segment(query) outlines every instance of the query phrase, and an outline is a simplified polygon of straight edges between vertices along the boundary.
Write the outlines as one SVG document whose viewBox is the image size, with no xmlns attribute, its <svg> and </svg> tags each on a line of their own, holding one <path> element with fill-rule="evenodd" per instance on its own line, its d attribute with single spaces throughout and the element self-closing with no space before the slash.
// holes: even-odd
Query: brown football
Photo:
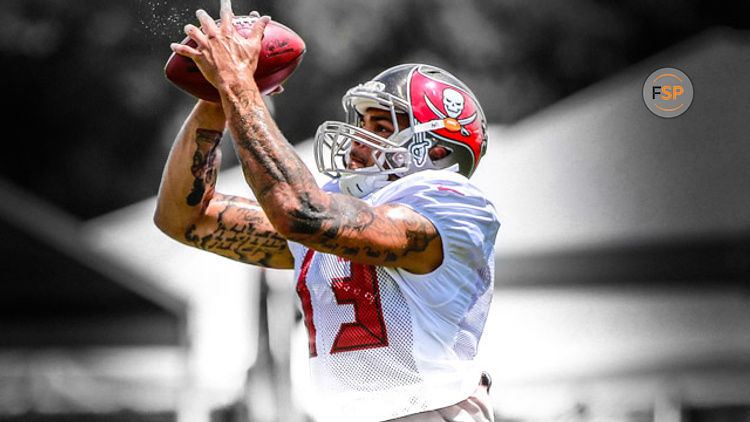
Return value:
<svg viewBox="0 0 750 422">
<path fill-rule="evenodd" d="M 262 94 L 269 94 L 282 84 L 292 74 L 299 64 L 306 49 L 303 39 L 293 31 L 282 24 L 275 21 L 270 21 L 265 29 L 261 43 L 262 50 L 254 76 L 256 83 Z M 220 97 L 217 90 L 206 80 L 192 59 L 173 53 L 167 61 L 164 71 L 168 80 L 185 91 L 201 99 L 220 103 Z M 238 16 L 233 19 L 234 25 L 240 35 L 247 37 L 256 18 L 248 16 Z M 181 43 L 193 47 L 197 46 L 195 41 L 187 37 Z M 217 26 L 221 23 L 218 19 Z"/>
</svg>

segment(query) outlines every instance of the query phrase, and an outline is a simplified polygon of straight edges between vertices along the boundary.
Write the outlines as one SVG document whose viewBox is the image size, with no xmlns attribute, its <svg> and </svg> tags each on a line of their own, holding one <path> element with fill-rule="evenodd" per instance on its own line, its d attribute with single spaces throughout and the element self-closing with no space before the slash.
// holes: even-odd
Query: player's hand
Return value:
<svg viewBox="0 0 750 422">
<path fill-rule="evenodd" d="M 175 53 L 191 58 L 196 64 L 206 79 L 219 90 L 233 86 L 239 83 L 251 83 L 255 86 L 253 75 L 257 66 L 258 58 L 261 51 L 261 40 L 266 26 L 271 18 L 267 16 L 261 17 L 256 11 L 249 14 L 257 18 L 247 39 L 239 34 L 231 23 L 234 17 L 231 6 L 231 0 L 221 0 L 221 6 L 220 15 L 222 24 L 218 26 L 214 20 L 204 10 L 200 9 L 195 13 L 201 24 L 202 29 L 190 24 L 186 25 L 185 33 L 198 44 L 193 48 L 183 44 L 174 43 L 170 46 Z"/>
</svg>

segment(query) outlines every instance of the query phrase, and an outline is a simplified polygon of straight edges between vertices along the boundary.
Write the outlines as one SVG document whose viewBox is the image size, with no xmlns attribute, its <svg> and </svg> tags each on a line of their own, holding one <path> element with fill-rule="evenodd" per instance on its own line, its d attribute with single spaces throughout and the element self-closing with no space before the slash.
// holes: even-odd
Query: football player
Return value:
<svg viewBox="0 0 750 422">
<path fill-rule="evenodd" d="M 389 68 L 365 83 L 348 90 L 343 98 L 346 121 L 324 121 L 315 135 L 315 156 L 318 169 L 333 178 L 321 188 L 275 124 L 252 77 L 258 58 L 261 36 L 269 18 L 258 16 L 249 38 L 238 35 L 232 25 L 218 25 L 201 9 L 196 13 L 203 29 L 187 24 L 186 33 L 198 44 L 195 48 L 173 43 L 172 50 L 194 60 L 207 80 L 220 90 L 221 104 L 199 100 L 178 134 L 165 167 L 154 221 L 163 232 L 183 243 L 242 262 L 274 268 L 293 269 L 307 333 L 311 375 L 320 397 L 320 420 L 379 421 L 493 421 L 488 378 L 473 361 L 491 303 L 494 275 L 494 242 L 499 225 L 495 209 L 482 192 L 468 181 L 487 148 L 486 119 L 476 97 L 465 84 L 444 70 L 429 65 L 409 64 Z M 226 126 L 231 132 L 244 175 L 257 200 L 221 194 L 214 189 L 219 160 L 218 145 Z M 221 20 L 229 23 L 233 15 L 228 1 L 222 1 Z"/>
</svg>

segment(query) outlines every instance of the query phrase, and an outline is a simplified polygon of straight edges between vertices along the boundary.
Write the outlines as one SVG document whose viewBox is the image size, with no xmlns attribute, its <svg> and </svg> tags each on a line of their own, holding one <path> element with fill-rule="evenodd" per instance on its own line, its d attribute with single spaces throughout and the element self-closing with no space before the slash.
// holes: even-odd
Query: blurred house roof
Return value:
<svg viewBox="0 0 750 422">
<path fill-rule="evenodd" d="M 746 95 L 750 86 L 750 33 L 719 28 L 699 35 L 628 68 L 509 127 L 492 126 L 488 152 L 473 178 L 496 204 L 502 224 L 497 242 L 499 282 L 504 283 L 585 283 L 591 281 L 697 283 L 707 285 L 720 282 L 742 285 L 748 277 L 750 241 L 750 148 L 747 135 L 750 131 L 750 96 Z M 644 81 L 655 70 L 667 67 L 680 68 L 691 80 L 696 94 L 690 107 L 683 115 L 670 119 L 655 116 L 646 108 L 642 95 Z"/>
<path fill-rule="evenodd" d="M 750 97 L 747 93 L 750 86 L 750 33 L 719 29 L 701 34 L 612 76 L 557 103 L 512 126 L 493 128 L 485 164 L 479 167 L 473 179 L 492 197 L 505 223 L 498 244 L 500 250 L 508 253 L 586 245 L 601 245 L 648 240 L 733 234 L 750 228 L 750 144 L 747 140 L 750 132 Z M 643 84 L 653 71 L 666 67 L 674 67 L 686 72 L 695 89 L 694 101 L 685 114 L 671 119 L 659 118 L 647 110 L 642 97 Z"/>
<path fill-rule="evenodd" d="M 179 345 L 184 342 L 185 302 L 180 298 L 163 291 L 131 270 L 108 258 L 93 248 L 83 239 L 79 222 L 48 204 L 7 182 L 0 179 L 0 230 L 2 234 L 0 270 L 3 279 L 0 289 L 0 348 L 25 348 L 48 347 Z"/>
</svg>

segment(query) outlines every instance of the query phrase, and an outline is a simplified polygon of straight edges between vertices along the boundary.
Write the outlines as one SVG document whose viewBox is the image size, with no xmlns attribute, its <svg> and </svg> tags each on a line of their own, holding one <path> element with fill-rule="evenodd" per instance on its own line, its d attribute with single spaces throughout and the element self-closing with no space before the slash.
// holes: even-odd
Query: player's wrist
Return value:
<svg viewBox="0 0 750 422">
<path fill-rule="evenodd" d="M 263 104 L 262 95 L 256 83 L 253 78 L 248 78 L 235 77 L 223 80 L 217 87 L 222 98 L 228 102 L 230 108 L 243 108 L 252 104 Z M 225 108 L 228 104 L 223 102 Z"/>
<path fill-rule="evenodd" d="M 242 72 L 224 72 L 218 76 L 217 89 L 224 92 L 236 94 L 247 91 L 259 91 L 258 87 L 253 77 L 244 76 L 248 73 L 253 74 L 247 70 Z"/>
</svg>

